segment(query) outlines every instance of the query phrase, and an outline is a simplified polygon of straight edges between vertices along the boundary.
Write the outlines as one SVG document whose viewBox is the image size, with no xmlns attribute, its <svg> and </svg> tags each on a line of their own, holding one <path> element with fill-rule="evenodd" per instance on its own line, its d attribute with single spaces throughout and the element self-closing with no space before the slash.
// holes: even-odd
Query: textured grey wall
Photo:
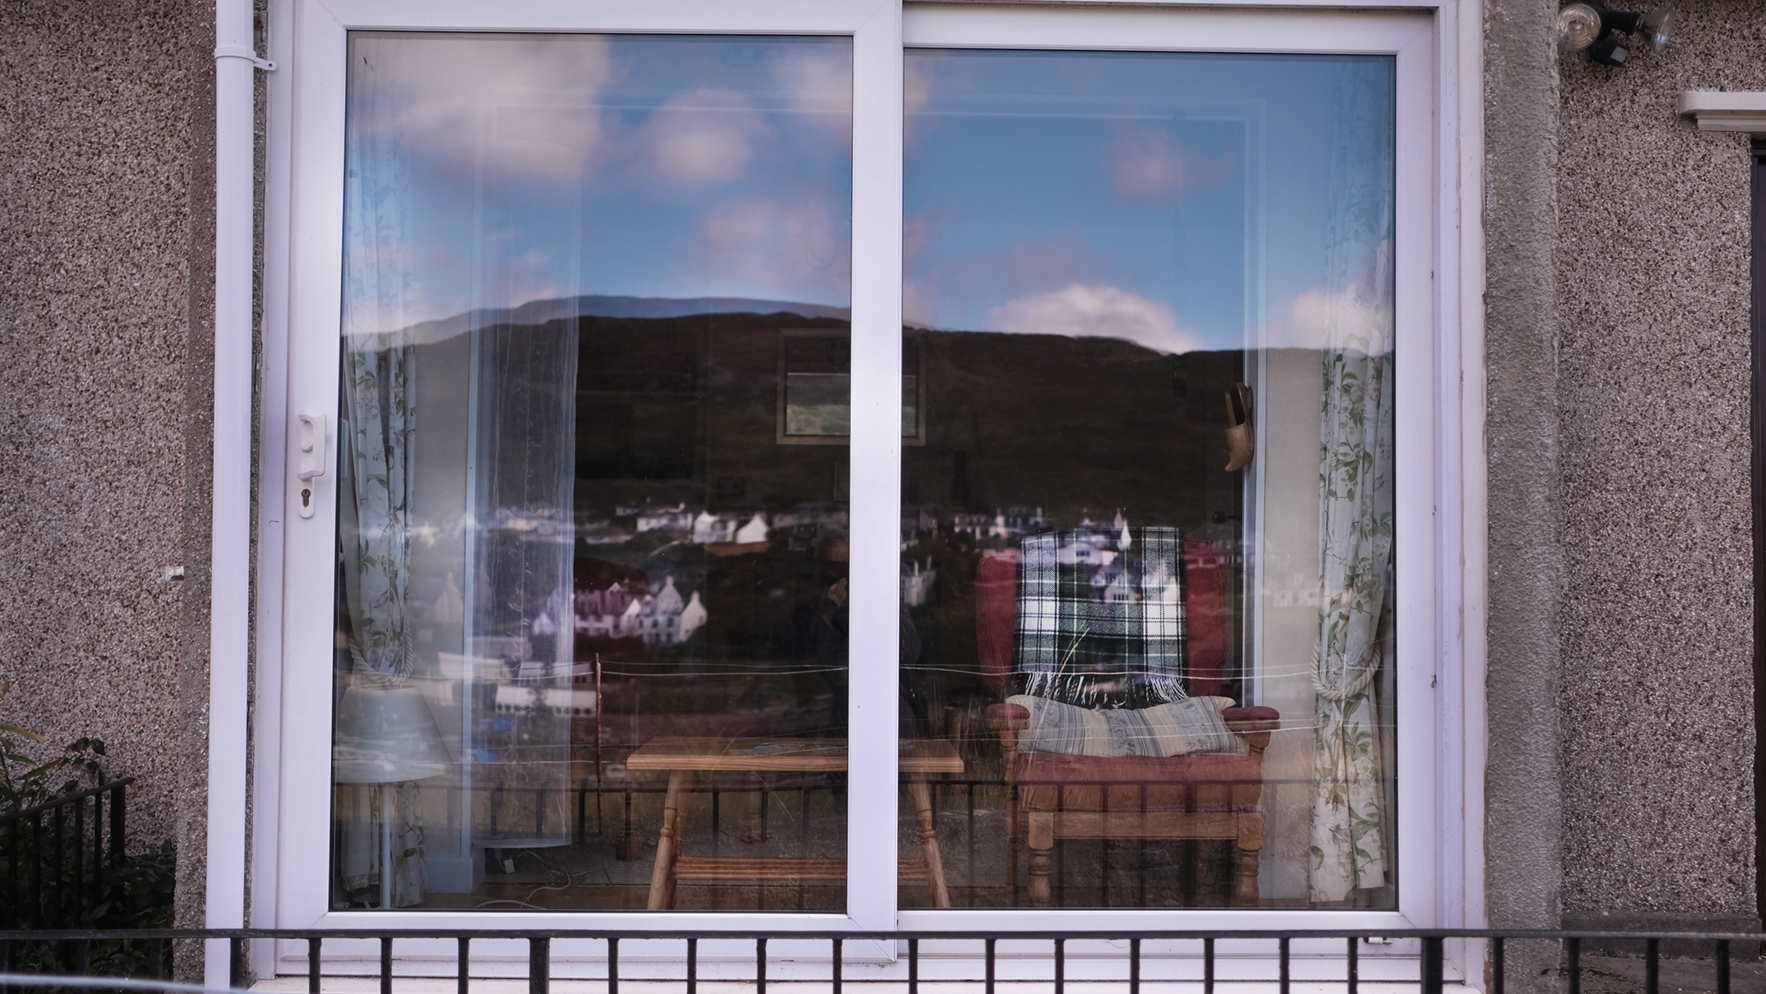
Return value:
<svg viewBox="0 0 1766 994">
<path fill-rule="evenodd" d="M 1487 0 L 1485 8 L 1486 167 L 1485 172 L 1488 525 L 1489 530 L 1486 826 L 1486 901 L 1489 923 L 1498 928 L 1547 928 L 1559 925 L 1561 868 L 1558 722 L 1557 718 L 1558 622 L 1563 565 L 1556 524 L 1560 451 L 1553 245 L 1557 218 L 1557 58 L 1551 34 L 1557 0 Z M 1529 990 L 1556 963 L 1555 951 L 1529 944 L 1511 947 L 1510 989 Z"/>
<path fill-rule="evenodd" d="M 1681 6 L 1679 30 L 1668 50 L 1614 70 L 1576 57 L 1562 60 L 1557 270 L 1564 572 L 1559 710 L 1563 733 L 1563 905 L 1572 925 L 1755 926 L 1751 632 L 1753 607 L 1749 467 L 1749 159 L 1745 137 L 1702 134 L 1675 116 L 1675 99 L 1683 88 L 1766 90 L 1766 1 L 1712 0 Z"/>
<path fill-rule="evenodd" d="M 140 777 L 131 792 L 130 835 L 139 846 L 174 837 L 180 848 L 180 921 L 200 922 L 205 821 L 208 486 L 212 283 L 212 4 L 196 0 L 0 0 L 0 144 L 8 161 L 0 173 L 0 571 L 0 678 L 14 684 L 12 717 L 61 741 L 89 733 L 107 740 L 112 772 Z M 183 565 L 189 579 L 168 582 L 164 570 Z"/>
</svg>

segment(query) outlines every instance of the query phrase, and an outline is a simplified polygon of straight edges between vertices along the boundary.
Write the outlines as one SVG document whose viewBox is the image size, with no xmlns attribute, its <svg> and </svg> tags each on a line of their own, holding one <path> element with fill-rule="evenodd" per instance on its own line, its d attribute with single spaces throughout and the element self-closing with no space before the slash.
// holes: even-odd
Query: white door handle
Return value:
<svg viewBox="0 0 1766 994">
<path fill-rule="evenodd" d="M 298 475 L 300 490 L 299 515 L 304 518 L 312 518 L 314 507 L 312 478 L 324 475 L 326 468 L 326 417 L 322 412 L 302 411 L 297 416 Z"/>
</svg>

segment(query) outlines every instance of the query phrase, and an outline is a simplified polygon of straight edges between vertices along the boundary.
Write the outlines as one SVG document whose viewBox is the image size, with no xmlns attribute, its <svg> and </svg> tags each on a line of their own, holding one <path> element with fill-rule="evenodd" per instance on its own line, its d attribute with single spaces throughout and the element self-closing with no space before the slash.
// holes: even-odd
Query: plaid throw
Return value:
<svg viewBox="0 0 1766 994">
<path fill-rule="evenodd" d="M 1029 536 L 1022 541 L 1019 570 L 1015 660 L 1011 691 L 1091 708 L 1142 708 L 1185 698 L 1186 641 L 1181 530 L 1168 527 L 1094 527 Z"/>
</svg>

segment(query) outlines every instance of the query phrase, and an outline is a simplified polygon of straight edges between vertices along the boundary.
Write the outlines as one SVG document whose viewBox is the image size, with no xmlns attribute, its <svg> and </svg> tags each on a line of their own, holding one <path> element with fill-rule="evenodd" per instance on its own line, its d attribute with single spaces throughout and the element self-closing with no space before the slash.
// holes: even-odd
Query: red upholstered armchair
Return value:
<svg viewBox="0 0 1766 994">
<path fill-rule="evenodd" d="M 1264 822 L 1258 808 L 1262 785 L 1262 756 L 1280 714 L 1268 707 L 1227 707 L 1221 715 L 1228 730 L 1244 744 L 1239 751 L 1165 756 L 1096 756 L 1019 750 L 1021 734 L 1029 732 L 1031 711 L 1018 703 L 998 703 L 987 710 L 988 723 L 1000 736 L 1008 789 L 1008 838 L 1007 879 L 1016 901 L 1019 851 L 1029 844 L 1029 896 L 1033 906 L 1049 905 L 1051 853 L 1056 838 L 1223 839 L 1234 841 L 1233 903 L 1256 904 Z M 1184 573 L 1183 601 L 1187 623 L 1187 692 L 1193 697 L 1216 696 L 1221 688 L 1227 650 L 1226 575 L 1220 559 L 1207 541 L 1191 538 L 1183 541 Z M 996 693 L 1003 693 L 1016 668 L 1019 552 L 1011 550 L 985 555 L 978 568 L 975 587 L 978 646 L 983 677 Z"/>
</svg>

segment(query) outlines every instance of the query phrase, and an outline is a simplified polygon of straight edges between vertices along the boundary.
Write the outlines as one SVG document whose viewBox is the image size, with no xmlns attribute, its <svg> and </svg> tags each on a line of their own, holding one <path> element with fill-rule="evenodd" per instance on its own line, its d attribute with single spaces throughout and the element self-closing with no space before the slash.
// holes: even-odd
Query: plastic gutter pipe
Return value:
<svg viewBox="0 0 1766 994">
<path fill-rule="evenodd" d="M 205 907 L 204 924 L 212 929 L 244 926 L 245 892 L 248 670 L 253 364 L 254 181 L 255 173 L 254 112 L 255 71 L 274 67 L 256 57 L 252 0 L 216 0 L 215 100 L 216 104 L 214 366 L 211 556 Z M 226 940 L 209 940 L 205 946 L 204 984 L 213 990 L 230 987 L 230 956 Z"/>
</svg>

